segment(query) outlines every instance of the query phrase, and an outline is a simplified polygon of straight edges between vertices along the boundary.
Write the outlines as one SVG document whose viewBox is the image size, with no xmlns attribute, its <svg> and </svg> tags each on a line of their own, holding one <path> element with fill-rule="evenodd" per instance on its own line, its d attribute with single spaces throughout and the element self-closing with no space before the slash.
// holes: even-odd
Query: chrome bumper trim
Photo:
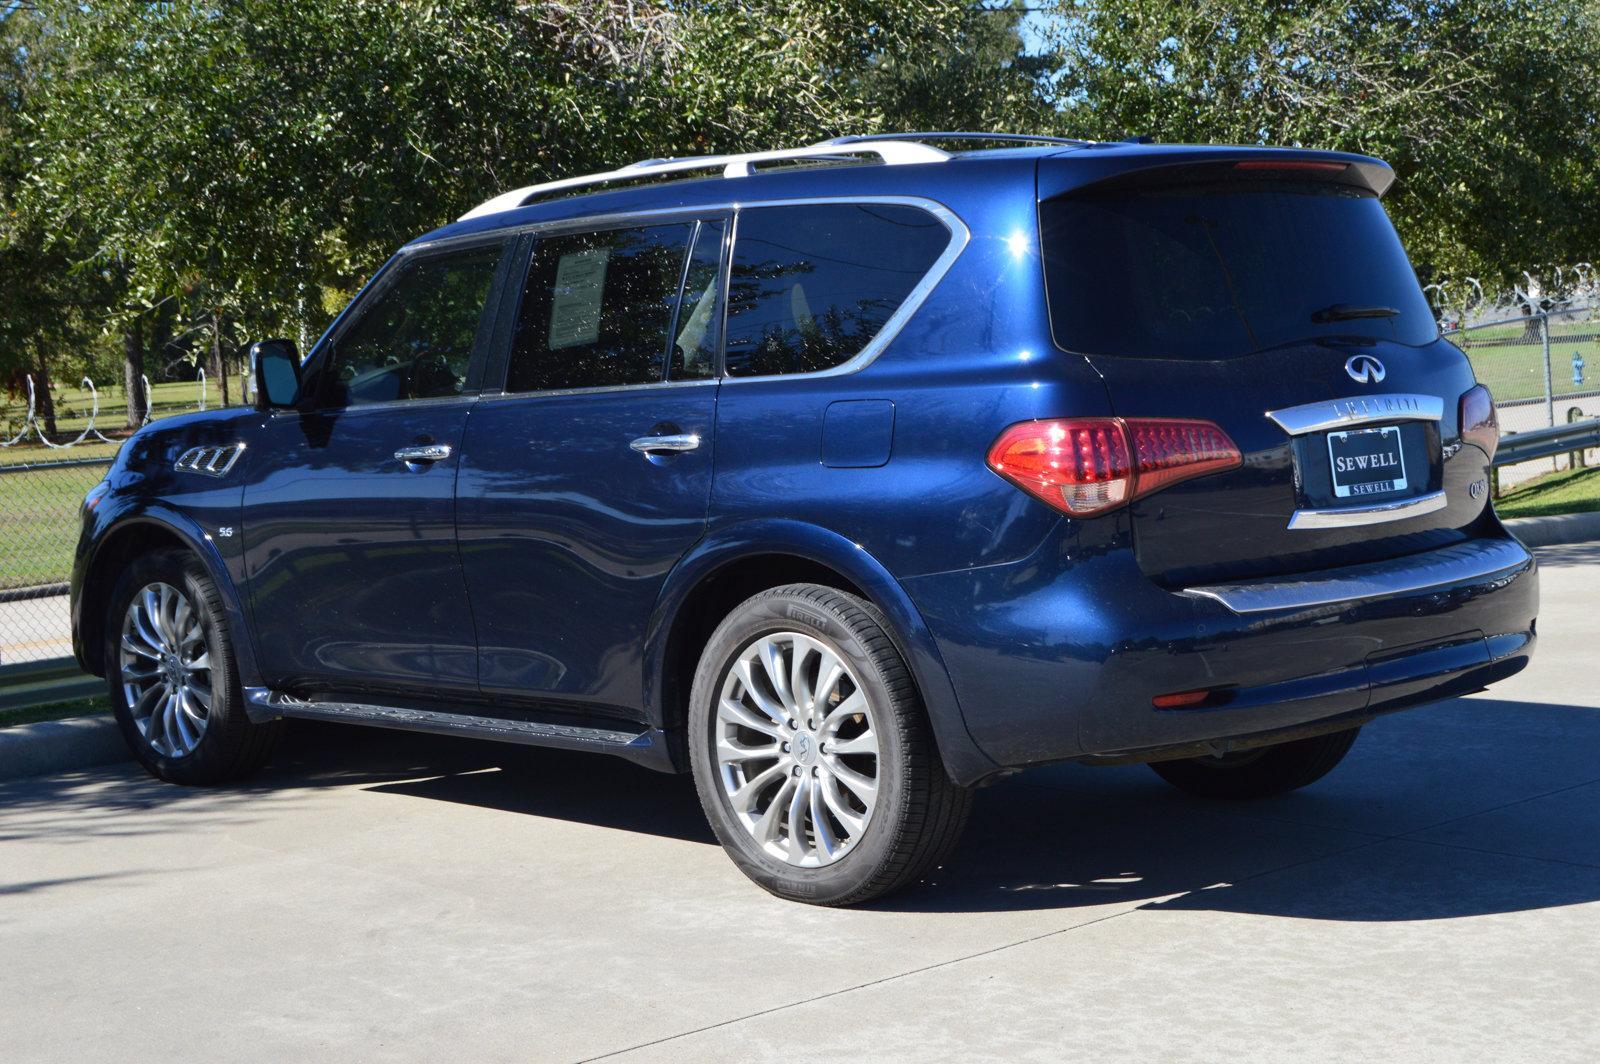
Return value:
<svg viewBox="0 0 1600 1064">
<path fill-rule="evenodd" d="M 1443 400 L 1439 396 L 1408 393 L 1389 393 L 1328 400 L 1267 412 L 1265 416 L 1272 420 L 1291 436 L 1376 422 L 1392 422 L 1421 420 L 1440 421 L 1443 415 Z"/>
<path fill-rule="evenodd" d="M 1374 505 L 1323 509 L 1298 509 L 1292 514 L 1287 526 L 1290 530 L 1312 530 L 1355 527 L 1405 519 L 1430 513 L 1444 508 L 1448 502 L 1445 491 L 1441 490 L 1424 495 L 1402 500 Z"/>
<path fill-rule="evenodd" d="M 1532 563 L 1532 557 L 1518 541 L 1510 538 L 1473 540 L 1417 555 L 1331 570 L 1293 580 L 1273 578 L 1188 588 L 1183 593 L 1213 599 L 1237 614 L 1294 609 L 1380 598 L 1498 576 L 1515 576 Z"/>
</svg>

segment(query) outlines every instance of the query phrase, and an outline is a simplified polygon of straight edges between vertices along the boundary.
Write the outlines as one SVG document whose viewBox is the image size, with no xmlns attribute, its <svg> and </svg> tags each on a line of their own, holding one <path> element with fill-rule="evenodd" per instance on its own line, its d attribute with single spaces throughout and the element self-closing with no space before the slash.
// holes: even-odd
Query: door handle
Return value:
<svg viewBox="0 0 1600 1064">
<path fill-rule="evenodd" d="M 448 458 L 453 451 L 449 444 L 427 444 L 405 447 L 397 450 L 394 454 L 395 459 L 408 464 L 431 463 Z"/>
<path fill-rule="evenodd" d="M 630 444 L 632 450 L 646 455 L 692 451 L 700 446 L 700 438 L 698 434 L 647 435 L 633 440 Z"/>
</svg>

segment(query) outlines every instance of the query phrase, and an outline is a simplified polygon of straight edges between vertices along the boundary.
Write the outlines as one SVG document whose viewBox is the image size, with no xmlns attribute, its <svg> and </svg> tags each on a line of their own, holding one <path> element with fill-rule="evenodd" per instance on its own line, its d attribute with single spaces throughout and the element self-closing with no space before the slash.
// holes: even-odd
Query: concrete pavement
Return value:
<svg viewBox="0 0 1600 1064">
<path fill-rule="evenodd" d="M 689 784 L 617 761 L 354 729 L 296 727 L 274 765 L 249 787 L 197 792 L 153 783 L 128 766 L 0 784 L 0 1057 L 9 1062 L 375 1060 L 1062 1060 L 1595 1060 L 1600 1047 L 1600 544 L 1545 548 L 1540 652 L 1533 668 L 1488 693 L 1376 721 L 1333 775 L 1305 792 L 1243 807 L 1184 798 L 1141 767 L 1040 769 L 981 792 L 964 845 L 934 881 L 864 911 L 826 911 L 777 902 L 747 883 L 713 844 Z"/>
</svg>

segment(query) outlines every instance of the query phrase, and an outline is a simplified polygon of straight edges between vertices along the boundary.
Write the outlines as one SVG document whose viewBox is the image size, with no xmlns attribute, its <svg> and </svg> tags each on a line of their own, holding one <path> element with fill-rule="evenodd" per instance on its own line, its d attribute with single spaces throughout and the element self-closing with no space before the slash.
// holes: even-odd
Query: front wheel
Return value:
<svg viewBox="0 0 1600 1064">
<path fill-rule="evenodd" d="M 693 771 L 702 806 L 724 849 L 750 878 L 779 897 L 823 905 L 849 905 L 868 901 L 916 881 L 946 858 L 956 843 L 970 808 L 970 791 L 953 783 L 944 770 L 914 684 L 875 607 L 855 596 L 817 585 L 790 585 L 763 592 L 736 607 L 713 634 L 702 655 L 692 690 L 689 726 Z"/>
<path fill-rule="evenodd" d="M 183 551 L 165 551 L 136 559 L 122 575 L 112 593 L 106 624 L 105 663 L 112 707 L 125 738 L 140 763 L 156 778 L 186 784 L 211 784 L 248 775 L 263 764 L 280 734 L 282 722 L 254 723 L 247 716 L 220 594 L 197 558 Z"/>
<path fill-rule="evenodd" d="M 1211 757 L 1203 757 L 1151 763 L 1150 768 L 1168 782 L 1182 790 L 1202 797 L 1242 800 L 1269 797 L 1304 787 L 1322 778 L 1340 762 L 1352 746 L 1361 729 L 1357 727 L 1319 736 Z"/>
</svg>

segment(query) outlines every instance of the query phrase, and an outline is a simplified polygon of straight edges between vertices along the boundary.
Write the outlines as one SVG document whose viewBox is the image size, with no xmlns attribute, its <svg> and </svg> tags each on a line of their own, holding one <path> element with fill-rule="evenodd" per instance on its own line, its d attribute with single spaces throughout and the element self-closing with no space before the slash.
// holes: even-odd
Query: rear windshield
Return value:
<svg viewBox="0 0 1600 1064">
<path fill-rule="evenodd" d="M 1053 331 L 1058 346 L 1087 354 L 1209 360 L 1225 358 L 1322 336 L 1361 336 L 1419 345 L 1437 338 L 1437 326 L 1395 232 L 1375 195 L 1334 184 L 1271 183 L 1112 191 L 1064 196 L 1041 204 L 1044 259 Z"/>
</svg>

